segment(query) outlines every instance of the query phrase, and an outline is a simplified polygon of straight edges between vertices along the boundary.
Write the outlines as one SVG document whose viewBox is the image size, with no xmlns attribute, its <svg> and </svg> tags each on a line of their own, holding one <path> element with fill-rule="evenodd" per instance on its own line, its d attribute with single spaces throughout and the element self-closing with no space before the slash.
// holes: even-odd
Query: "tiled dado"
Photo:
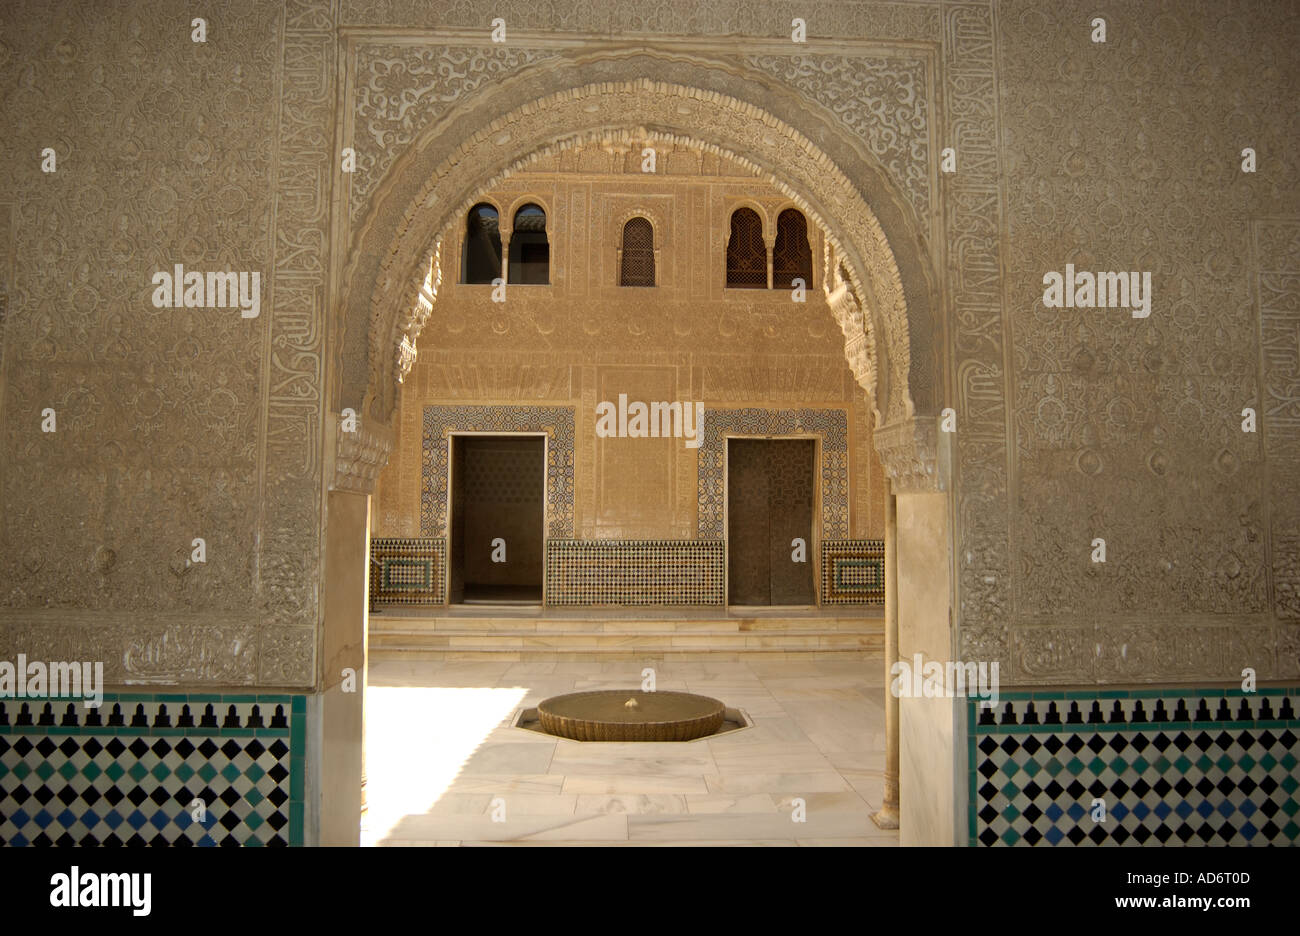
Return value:
<svg viewBox="0 0 1300 936">
<path fill-rule="evenodd" d="M 884 540 L 849 540 L 845 541 L 823 541 L 821 552 L 822 604 L 839 605 L 852 604 L 883 605 L 885 598 Z"/>
<path fill-rule="evenodd" d="M 971 845 L 1070 844 L 1233 845 L 1300 844 L 1298 777 L 1300 688 L 1248 692 L 1215 690 L 1162 690 L 1008 693 L 993 711 L 968 701 L 970 789 L 969 828 Z M 1105 821 L 1092 821 L 1094 798 L 1105 802 Z"/>
<path fill-rule="evenodd" d="M 372 605 L 385 604 L 443 605 L 447 601 L 445 587 L 447 563 L 445 538 L 372 538 L 370 542 L 370 601 Z"/>
<path fill-rule="evenodd" d="M 722 605 L 724 601 L 724 547 L 722 542 L 657 540 L 547 540 L 545 601 L 550 605 Z"/>
<path fill-rule="evenodd" d="M 721 606 L 724 602 L 724 542 L 687 540 L 548 540 L 546 544 L 546 604 L 551 605 L 646 605 Z M 371 540 L 370 604 L 445 605 L 447 556 L 444 538 L 376 538 Z M 879 540 L 823 541 L 821 551 L 821 603 L 831 605 L 882 605 L 884 601 L 884 543 Z"/>
<path fill-rule="evenodd" d="M 78 699 L 0 699 L 0 845 L 303 845 L 306 703 L 304 695 L 125 694 L 105 693 L 102 707 L 89 709 Z M 204 803 L 202 822 L 193 819 L 196 798 Z"/>
</svg>

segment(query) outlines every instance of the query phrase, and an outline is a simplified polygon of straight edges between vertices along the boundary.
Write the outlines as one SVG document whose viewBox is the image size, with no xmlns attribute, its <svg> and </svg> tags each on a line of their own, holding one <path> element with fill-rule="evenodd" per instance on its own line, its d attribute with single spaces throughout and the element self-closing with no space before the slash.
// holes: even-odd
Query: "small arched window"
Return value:
<svg viewBox="0 0 1300 936">
<path fill-rule="evenodd" d="M 796 277 L 802 279 L 805 289 L 812 286 L 812 266 L 811 249 L 808 241 L 806 220 L 800 211 L 792 208 L 780 212 L 773 255 L 773 288 L 791 288 Z"/>
<path fill-rule="evenodd" d="M 742 207 L 732 213 L 726 259 L 726 286 L 733 288 L 767 288 L 767 260 L 766 247 L 762 238 L 762 224 L 757 213 L 750 209 Z"/>
<path fill-rule="evenodd" d="M 643 217 L 634 217 L 626 222 L 623 230 L 620 269 L 620 286 L 632 286 L 653 287 L 655 283 L 654 231 L 650 221 Z"/>
<path fill-rule="evenodd" d="M 499 227 L 499 216 L 497 210 L 487 203 L 479 203 L 469 210 L 467 220 L 462 262 L 462 282 L 468 284 L 488 284 L 501 276 L 502 264 L 502 248 Z"/>
<path fill-rule="evenodd" d="M 549 246 L 546 229 L 546 214 L 540 206 L 530 203 L 519 208 L 515 213 L 509 248 L 509 270 L 508 281 L 512 284 L 549 284 Z"/>
</svg>

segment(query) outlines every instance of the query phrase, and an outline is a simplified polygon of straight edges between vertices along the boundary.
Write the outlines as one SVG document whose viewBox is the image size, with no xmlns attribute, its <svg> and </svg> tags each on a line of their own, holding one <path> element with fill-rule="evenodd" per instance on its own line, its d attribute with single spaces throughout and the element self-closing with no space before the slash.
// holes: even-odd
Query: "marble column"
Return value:
<svg viewBox="0 0 1300 936">
<path fill-rule="evenodd" d="M 325 617 L 321 652 L 322 730 L 320 742 L 319 815 L 321 845 L 359 846 L 362 797 L 366 620 L 367 616 L 368 550 L 370 496 L 332 489 L 327 495 Z"/>
<path fill-rule="evenodd" d="M 884 653 L 886 754 L 883 801 L 882 808 L 871 816 L 877 826 L 884 829 L 897 829 L 899 825 L 899 700 L 890 690 L 893 677 L 891 669 L 898 656 L 897 531 L 896 501 L 892 489 L 887 489 L 885 496 L 885 548 L 884 565 L 885 587 L 885 648 Z"/>
</svg>

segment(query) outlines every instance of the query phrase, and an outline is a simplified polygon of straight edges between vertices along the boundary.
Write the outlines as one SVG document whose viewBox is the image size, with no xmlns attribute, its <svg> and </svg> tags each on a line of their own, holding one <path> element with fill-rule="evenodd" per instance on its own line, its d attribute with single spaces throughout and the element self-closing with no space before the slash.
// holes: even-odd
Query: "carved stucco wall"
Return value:
<svg viewBox="0 0 1300 936">
<path fill-rule="evenodd" d="M 12 308 L 5 323 L 0 562 L 0 656 L 104 661 L 106 679 L 307 686 L 313 683 L 319 565 L 323 308 L 334 38 L 329 10 L 239 3 L 212 13 L 208 43 L 191 43 L 188 22 L 168 4 L 22 4 L 0 11 L 0 78 L 6 118 L 0 148 L 10 169 L 0 186 L 14 208 Z M 262 314 L 248 321 L 232 310 L 153 308 L 151 275 L 178 263 L 189 269 L 262 272 Z M 208 562 L 186 566 L 194 537 L 206 539 Z M 57 172 L 42 174 L 39 155 L 48 146 L 57 153 Z M 41 433 L 41 410 L 56 409 L 57 432 Z"/>
<path fill-rule="evenodd" d="M 1184 3 L 1034 4 L 1019 1 L 999 4 L 999 99 L 1009 244 L 1004 319 L 1014 363 L 1009 427 L 1013 456 L 1007 531 L 1012 588 L 1002 592 L 1009 628 L 963 601 L 963 651 L 975 658 L 1010 657 L 1018 680 L 1126 682 L 1208 676 L 1232 682 L 1249 665 L 1263 676 L 1294 678 L 1300 671 L 1300 609 L 1296 603 L 1299 427 L 1296 258 L 1300 257 L 1300 169 L 1295 151 L 1299 20 L 1293 5 Z M 1088 271 L 1151 271 L 1154 295 L 1149 318 L 1138 320 L 1122 309 L 1046 309 L 1041 301 L 1043 274 L 1068 264 Z M 1107 19 L 1107 42 L 1091 42 L 1091 17 Z M 1259 433 L 1242 432 L 1243 407 L 1259 412 Z M 1258 173 L 1241 172 L 1242 148 L 1259 153 Z M 1107 562 L 1091 562 L 1093 538 L 1106 540 Z"/>
<path fill-rule="evenodd" d="M 305 686 L 313 681 L 319 585 L 325 358 L 343 364 L 342 342 L 325 313 L 340 286 L 352 212 L 328 229 L 342 125 L 359 120 L 353 97 L 334 115 L 340 69 L 352 67 L 340 26 L 427 30 L 482 31 L 499 15 L 512 29 L 623 37 L 716 36 L 709 53 L 794 90 L 773 96 L 773 108 L 809 107 L 860 134 L 871 102 L 805 68 L 809 56 L 845 57 L 831 40 L 861 37 L 876 45 L 865 61 L 925 61 L 927 106 L 908 98 L 894 138 L 863 143 L 891 174 L 924 241 L 919 249 L 943 278 L 933 335 L 918 336 L 912 366 L 958 411 L 955 468 L 959 650 L 971 658 L 1005 660 L 1004 681 L 1032 683 L 1232 678 L 1243 664 L 1275 678 L 1300 672 L 1297 608 L 1297 277 L 1296 18 L 1288 4 L 1148 3 L 798 3 L 797 8 L 744 2 L 576 5 L 291 0 L 283 7 L 235 3 L 211 18 L 209 43 L 196 46 L 166 6 L 8 4 L 0 14 L 0 86 L 6 109 L 0 201 L 13 205 L 12 274 L 4 324 L 0 654 L 105 659 L 109 678 Z M 252 323 L 211 311 L 152 309 L 149 276 L 178 261 L 190 268 L 263 270 L 263 315 Z M 1090 269 L 1152 270 L 1156 296 L 1151 318 L 1041 308 L 1041 275 L 1071 262 Z M 816 48 L 784 53 L 739 37 L 786 38 L 793 15 L 806 17 Z M 209 564 L 184 573 L 179 550 L 206 533 Z M 1233 434 L 1242 406 L 1257 405 L 1259 435 Z M 51 438 L 35 430 L 44 405 L 60 411 L 60 432 Z M 959 172 L 937 176 L 936 149 L 956 146 Z M 1105 536 L 1112 552 L 1103 569 L 1087 561 L 1092 537 Z M 1239 173 L 1239 151 L 1249 144 L 1261 155 L 1259 173 Z M 59 152 L 59 173 L 41 174 L 37 154 L 47 145 Z M 1087 41 L 1092 16 L 1109 18 L 1108 43 Z M 886 83 L 904 95 L 916 92 L 916 70 Z M 358 266 L 370 295 L 379 263 Z M 462 195 L 490 182 L 466 171 Z M 453 85 L 439 106 L 465 103 Z M 476 96 L 507 83 L 484 80 Z"/>
</svg>

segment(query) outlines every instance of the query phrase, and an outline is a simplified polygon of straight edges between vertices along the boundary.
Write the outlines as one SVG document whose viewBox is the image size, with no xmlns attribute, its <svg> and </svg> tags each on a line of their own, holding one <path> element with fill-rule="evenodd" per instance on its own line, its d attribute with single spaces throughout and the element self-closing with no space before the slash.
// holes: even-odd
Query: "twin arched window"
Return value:
<svg viewBox="0 0 1300 936">
<path fill-rule="evenodd" d="M 800 211 L 790 207 L 779 213 L 769 279 L 768 255 L 759 214 L 746 206 L 732 212 L 726 252 L 726 287 L 731 288 L 791 288 L 799 278 L 807 288 L 812 283 L 812 261 L 806 220 Z M 508 248 L 508 282 L 515 284 L 549 284 L 549 249 L 545 210 L 532 202 L 516 210 Z M 471 207 L 467 218 L 462 264 L 462 282 L 468 284 L 490 284 L 502 275 L 503 248 L 497 209 L 484 202 Z M 655 286 L 654 228 L 645 217 L 633 217 L 624 224 L 620 254 L 620 286 Z"/>
<path fill-rule="evenodd" d="M 767 248 L 763 240 L 761 220 L 755 210 L 742 206 L 732 213 L 726 260 L 726 287 L 731 288 L 769 288 Z M 812 261 L 805 217 L 797 209 L 787 208 L 778 215 L 777 234 L 773 252 L 771 288 L 791 288 L 796 277 L 802 279 L 806 288 L 812 283 Z"/>
<path fill-rule="evenodd" d="M 546 214 L 540 206 L 529 203 L 516 211 L 508 249 L 508 282 L 515 284 L 549 284 L 549 245 L 546 229 Z M 462 264 L 462 282 L 468 284 L 489 284 L 502 276 L 503 249 L 497 209 L 486 203 L 479 203 L 470 209 L 467 219 Z"/>
<path fill-rule="evenodd" d="M 650 221 L 643 217 L 634 217 L 626 222 L 623 229 L 620 263 L 620 285 L 650 287 L 655 286 L 655 266 L 654 231 Z"/>
</svg>

